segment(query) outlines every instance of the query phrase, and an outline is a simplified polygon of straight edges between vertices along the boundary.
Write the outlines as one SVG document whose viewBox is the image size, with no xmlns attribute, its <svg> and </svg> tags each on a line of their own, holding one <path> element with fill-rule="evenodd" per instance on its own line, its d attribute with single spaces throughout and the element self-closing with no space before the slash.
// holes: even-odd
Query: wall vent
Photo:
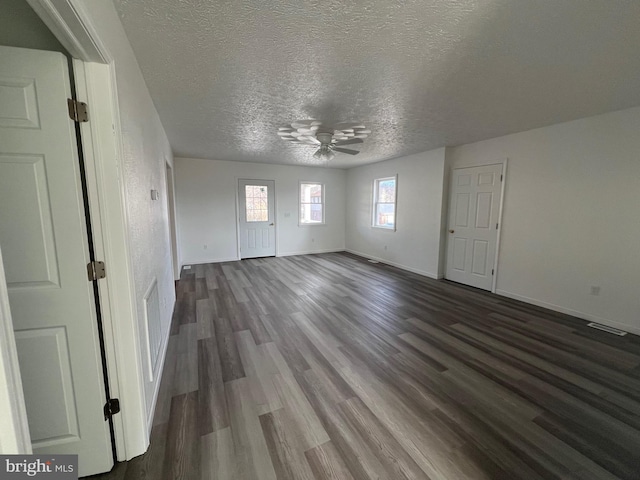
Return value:
<svg viewBox="0 0 640 480">
<path fill-rule="evenodd" d="M 592 322 L 587 324 L 587 326 L 607 332 L 616 335 L 620 336 L 624 336 L 628 333 L 627 332 L 604 325 Z"/>
</svg>

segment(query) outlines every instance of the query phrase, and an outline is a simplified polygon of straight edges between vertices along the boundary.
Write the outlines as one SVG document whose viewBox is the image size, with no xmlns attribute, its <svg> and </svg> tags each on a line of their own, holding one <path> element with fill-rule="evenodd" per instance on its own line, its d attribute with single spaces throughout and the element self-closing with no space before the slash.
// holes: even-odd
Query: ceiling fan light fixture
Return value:
<svg viewBox="0 0 640 480">
<path fill-rule="evenodd" d="M 350 155 L 357 155 L 359 151 L 350 149 L 340 148 L 344 145 L 363 143 L 363 139 L 366 138 L 372 132 L 362 124 L 342 123 L 337 124 L 332 128 L 323 127 L 323 122 L 313 119 L 307 120 L 297 120 L 291 123 L 291 127 L 279 127 L 277 134 L 283 139 L 290 143 L 315 146 L 317 149 L 312 156 L 320 161 L 327 162 L 333 159 L 337 152 Z"/>
</svg>

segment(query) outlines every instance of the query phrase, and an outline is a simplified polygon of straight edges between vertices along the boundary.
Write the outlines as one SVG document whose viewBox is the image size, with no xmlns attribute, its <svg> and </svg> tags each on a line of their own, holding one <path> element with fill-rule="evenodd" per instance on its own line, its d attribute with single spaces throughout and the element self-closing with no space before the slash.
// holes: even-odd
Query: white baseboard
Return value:
<svg viewBox="0 0 640 480">
<path fill-rule="evenodd" d="M 192 261 L 186 260 L 181 261 L 180 271 L 186 265 L 195 265 L 211 263 L 221 263 L 226 262 L 237 261 L 241 259 L 237 257 L 224 257 L 222 258 L 209 258 L 193 260 Z"/>
<path fill-rule="evenodd" d="M 443 275 L 440 275 L 418 269 L 384 259 L 350 249 L 345 249 L 346 252 L 350 253 L 369 259 L 378 261 L 378 262 L 393 266 L 404 270 L 434 279 L 439 279 L 443 278 Z"/>
<path fill-rule="evenodd" d="M 496 290 L 496 294 L 541 307 L 558 312 L 605 325 L 638 335 L 640 335 L 640 328 L 636 327 L 632 325 L 624 324 L 608 319 L 600 317 L 568 308 L 521 295 L 503 290 Z"/>
<path fill-rule="evenodd" d="M 276 256 L 281 257 L 301 255 L 317 254 L 326 253 L 332 253 L 341 252 L 345 251 L 344 247 L 339 248 L 325 249 L 310 250 L 293 252 L 278 252 Z"/>
<path fill-rule="evenodd" d="M 161 348 L 160 368 L 158 370 L 157 374 L 154 378 L 155 382 L 153 397 L 150 409 L 147 418 L 147 430 L 149 437 L 151 434 L 151 428 L 152 430 L 156 406 L 165 365 L 166 357 L 171 329 L 171 323 L 173 319 L 173 311 L 175 307 L 175 301 L 171 311 L 172 313 L 167 325 Z"/>
</svg>

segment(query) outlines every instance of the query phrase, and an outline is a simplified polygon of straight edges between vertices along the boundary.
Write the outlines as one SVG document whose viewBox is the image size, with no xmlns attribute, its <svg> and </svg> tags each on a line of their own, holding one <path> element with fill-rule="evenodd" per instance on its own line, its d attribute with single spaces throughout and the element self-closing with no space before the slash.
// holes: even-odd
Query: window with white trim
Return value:
<svg viewBox="0 0 640 480">
<path fill-rule="evenodd" d="M 321 225 L 325 223 L 324 194 L 324 185 L 316 182 L 300 182 L 300 204 L 299 221 L 300 225 Z"/>
<path fill-rule="evenodd" d="M 374 227 L 390 229 L 395 230 L 396 219 L 397 175 L 395 176 L 375 179 L 373 187 L 374 188 L 373 223 Z"/>
</svg>

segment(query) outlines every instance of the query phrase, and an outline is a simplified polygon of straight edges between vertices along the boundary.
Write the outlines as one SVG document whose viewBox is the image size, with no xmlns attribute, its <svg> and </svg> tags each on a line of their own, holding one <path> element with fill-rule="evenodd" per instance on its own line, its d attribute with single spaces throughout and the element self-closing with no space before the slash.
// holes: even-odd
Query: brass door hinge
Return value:
<svg viewBox="0 0 640 480">
<path fill-rule="evenodd" d="M 88 114 L 88 107 L 86 103 L 82 102 L 72 99 L 68 99 L 68 106 L 69 114 L 70 118 L 76 122 L 80 123 L 89 121 Z"/>
<path fill-rule="evenodd" d="M 94 281 L 100 279 L 102 279 L 106 277 L 105 263 L 100 261 L 94 261 L 87 264 L 88 281 Z"/>
</svg>

